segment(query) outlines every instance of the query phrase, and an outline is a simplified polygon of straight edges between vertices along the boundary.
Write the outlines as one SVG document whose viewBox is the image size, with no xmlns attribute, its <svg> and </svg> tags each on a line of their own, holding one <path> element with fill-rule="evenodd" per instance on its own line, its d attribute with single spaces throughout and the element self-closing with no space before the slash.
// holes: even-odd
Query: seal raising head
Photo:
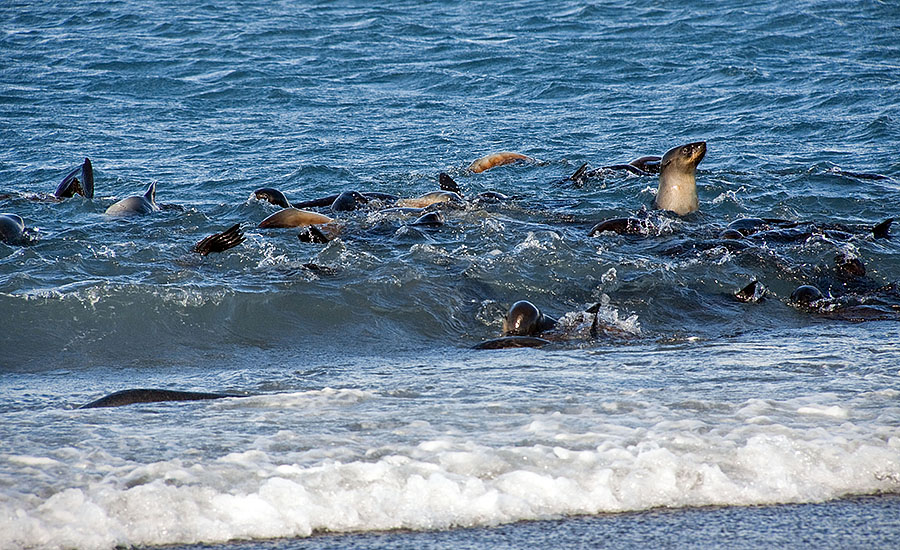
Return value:
<svg viewBox="0 0 900 550">
<path fill-rule="evenodd" d="M 536 306 L 530 302 L 523 300 L 517 302 L 512 305 L 504 321 L 503 328 L 503 332 L 504 336 L 536 336 L 542 332 L 551 329 L 556 324 L 556 320 L 552 318 L 542 314 Z"/>
<path fill-rule="evenodd" d="M 655 201 L 655 207 L 671 211 L 682 216 L 697 210 L 699 206 L 696 188 L 695 174 L 696 168 L 703 159 L 707 150 L 706 142 L 696 142 L 673 148 L 664 154 L 660 164 L 659 186 Z"/>
</svg>

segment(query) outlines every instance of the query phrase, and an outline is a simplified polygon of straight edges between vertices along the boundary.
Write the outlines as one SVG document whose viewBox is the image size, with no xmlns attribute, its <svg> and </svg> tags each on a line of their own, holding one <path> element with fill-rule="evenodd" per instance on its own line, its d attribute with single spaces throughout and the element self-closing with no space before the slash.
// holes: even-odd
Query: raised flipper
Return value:
<svg viewBox="0 0 900 550">
<path fill-rule="evenodd" d="M 94 195 L 94 178 L 91 161 L 86 157 L 81 167 L 82 183 L 82 189 L 81 194 L 88 199 L 93 199 Z"/>
<path fill-rule="evenodd" d="M 890 239 L 890 228 L 894 218 L 889 218 L 878 224 L 873 228 L 873 232 L 874 238 L 879 239 L 879 238 Z"/>
<path fill-rule="evenodd" d="M 449 174 L 442 172 L 439 175 L 439 179 L 440 189 L 446 191 L 452 192 L 462 196 L 462 192 L 457 183 Z"/>
<path fill-rule="evenodd" d="M 587 171 L 588 163 L 584 163 L 568 178 L 577 185 L 582 185 L 584 181 Z"/>
<path fill-rule="evenodd" d="M 94 194 L 94 180 L 91 162 L 87 157 L 81 166 L 75 168 L 66 175 L 60 183 L 53 195 L 58 198 L 70 198 L 75 194 L 79 194 L 87 198 L 92 199 Z M 77 179 L 79 174 L 82 180 Z"/>
<path fill-rule="evenodd" d="M 658 174 L 661 166 L 661 157 L 657 156 L 643 156 L 628 163 L 628 164 L 644 172 L 651 174 Z"/>
<path fill-rule="evenodd" d="M 298 235 L 299 240 L 306 243 L 323 244 L 327 243 L 331 240 L 315 225 L 311 225 L 301 229 L 300 233 Z"/>
<path fill-rule="evenodd" d="M 71 198 L 77 191 L 81 189 L 80 183 L 77 176 L 81 171 L 81 167 L 77 167 L 67 174 L 60 183 L 53 195 L 58 198 Z"/>
<path fill-rule="evenodd" d="M 737 300 L 747 303 L 757 303 L 763 300 L 766 294 L 767 289 L 759 281 L 754 279 L 753 281 L 737 292 L 734 295 Z"/>
<path fill-rule="evenodd" d="M 212 252 L 223 252 L 238 245 L 244 241 L 244 236 L 239 224 L 236 224 L 225 231 L 208 236 L 194 246 L 193 251 L 204 256 Z"/>
<path fill-rule="evenodd" d="M 146 403 L 201 400 L 219 399 L 229 397 L 244 397 L 239 395 L 197 392 L 191 392 L 157 389 L 131 389 L 116 392 L 105 397 L 78 407 L 82 409 L 108 407 L 116 407 L 138 403 Z"/>
</svg>

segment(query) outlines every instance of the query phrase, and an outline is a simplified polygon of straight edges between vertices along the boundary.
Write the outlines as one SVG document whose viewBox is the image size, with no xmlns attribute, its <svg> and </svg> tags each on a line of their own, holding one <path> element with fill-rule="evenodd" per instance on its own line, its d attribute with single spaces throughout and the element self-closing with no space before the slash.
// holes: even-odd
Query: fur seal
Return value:
<svg viewBox="0 0 900 550">
<path fill-rule="evenodd" d="M 143 196 L 132 196 L 121 200 L 113 204 L 106 210 L 106 214 L 112 216 L 146 215 L 160 210 L 159 206 L 155 203 L 156 182 L 151 182 Z"/>
<path fill-rule="evenodd" d="M 699 209 L 699 205 L 696 187 L 695 173 L 697 166 L 703 159 L 707 150 L 706 142 L 700 141 L 676 147 L 667 151 L 660 162 L 659 181 L 658 191 L 655 200 L 655 206 L 660 209 L 671 211 L 682 217 Z"/>
<path fill-rule="evenodd" d="M 797 305 L 803 307 L 810 307 L 813 302 L 823 299 L 824 296 L 818 288 L 812 285 L 800 285 L 791 293 L 789 301 Z"/>
<path fill-rule="evenodd" d="M 424 208 L 439 203 L 450 203 L 459 204 L 463 202 L 462 198 L 458 193 L 450 191 L 441 190 L 427 193 L 419 197 L 407 199 L 401 199 L 396 202 L 396 207 Z"/>
<path fill-rule="evenodd" d="M 385 193 L 375 192 L 360 192 L 351 190 L 336 194 L 305 201 L 291 203 L 281 191 L 273 188 L 261 188 L 254 191 L 251 197 L 259 200 L 263 200 L 286 209 L 292 207 L 299 209 L 326 207 L 330 206 L 333 211 L 355 210 L 373 200 L 377 200 L 391 205 L 398 200 L 397 196 Z"/>
<path fill-rule="evenodd" d="M 5 213 L 0 215 L 0 241 L 12 245 L 19 245 L 24 244 L 29 240 L 26 233 L 24 220 L 16 214 Z"/>
<path fill-rule="evenodd" d="M 205 238 L 199 242 L 193 247 L 192 251 L 205 256 L 212 252 L 222 252 L 241 244 L 245 239 L 240 224 L 236 224 L 222 232 L 211 235 Z"/>
<path fill-rule="evenodd" d="M 618 234 L 639 235 L 646 235 L 648 231 L 649 226 L 647 221 L 632 217 L 625 218 L 615 218 L 602 221 L 593 226 L 589 232 L 589 236 L 594 237 L 606 232 L 613 232 Z"/>
<path fill-rule="evenodd" d="M 292 207 L 287 207 L 265 218 L 258 226 L 260 228 L 286 228 L 301 227 L 313 225 L 326 224 L 333 222 L 332 218 L 313 212 Z"/>
<path fill-rule="evenodd" d="M 444 225 L 444 217 L 440 212 L 434 211 L 436 212 L 429 212 L 424 214 L 412 222 L 409 223 L 410 226 L 417 226 L 438 227 Z"/>
<path fill-rule="evenodd" d="M 519 161 L 531 160 L 530 158 L 522 154 L 511 152 L 498 152 L 500 153 L 489 154 L 474 161 L 469 165 L 468 170 L 474 173 L 480 173 L 489 169 Z"/>
<path fill-rule="evenodd" d="M 240 395 L 225 394 L 155 389 L 129 389 L 116 392 L 99 399 L 78 407 L 82 409 L 123 406 L 138 403 L 147 403 L 181 401 L 207 400 L 231 397 L 245 397 Z"/>
<path fill-rule="evenodd" d="M 660 173 L 661 157 L 657 156 L 644 156 L 633 160 L 626 164 L 619 164 L 604 166 L 597 170 L 587 173 L 587 177 L 592 177 L 604 171 L 623 170 L 638 176 L 643 176 L 656 174 Z"/>
<path fill-rule="evenodd" d="M 281 191 L 273 188 L 261 188 L 254 191 L 252 196 L 258 200 L 264 200 L 282 208 L 290 208 L 292 205 Z"/>
<path fill-rule="evenodd" d="M 557 323 L 556 319 L 542 314 L 538 308 L 529 301 L 523 300 L 514 303 L 510 308 L 503 322 L 503 337 L 486 341 L 474 346 L 474 349 L 496 349 L 530 347 L 539 347 L 550 343 L 549 340 L 539 337 L 542 332 L 552 329 Z"/>
<path fill-rule="evenodd" d="M 460 197 L 465 198 L 461 189 L 457 182 L 447 173 L 441 172 L 439 175 L 439 184 L 442 191 L 454 193 Z M 494 191 L 487 191 L 479 193 L 474 197 L 474 201 L 478 203 L 493 203 L 511 199 L 508 195 Z"/>
<path fill-rule="evenodd" d="M 94 180 L 91 162 L 89 158 L 85 158 L 81 166 L 75 168 L 66 175 L 57 187 L 54 196 L 59 199 L 72 197 L 75 194 L 79 194 L 89 199 L 93 199 L 94 193 Z M 81 176 L 80 182 L 77 176 Z"/>
</svg>

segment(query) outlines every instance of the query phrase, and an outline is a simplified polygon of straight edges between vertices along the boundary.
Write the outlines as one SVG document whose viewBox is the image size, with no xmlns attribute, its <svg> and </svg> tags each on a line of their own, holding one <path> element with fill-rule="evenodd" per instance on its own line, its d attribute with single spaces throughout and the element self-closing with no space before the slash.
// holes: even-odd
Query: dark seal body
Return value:
<svg viewBox="0 0 900 550">
<path fill-rule="evenodd" d="M 219 399 L 229 397 L 240 397 L 242 396 L 224 394 L 156 389 L 131 389 L 119 391 L 79 407 L 80 409 L 110 407 L 116 407 L 139 403 L 171 402 Z"/>
</svg>

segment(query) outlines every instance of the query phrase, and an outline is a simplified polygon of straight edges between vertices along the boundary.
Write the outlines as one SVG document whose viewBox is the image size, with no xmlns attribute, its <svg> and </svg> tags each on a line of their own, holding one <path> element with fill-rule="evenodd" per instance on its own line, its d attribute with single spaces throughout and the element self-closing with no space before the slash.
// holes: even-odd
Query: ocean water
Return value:
<svg viewBox="0 0 900 550">
<path fill-rule="evenodd" d="M 231 548 L 524 548 L 544 544 L 559 547 L 830 547 L 889 546 L 900 528 L 900 238 L 874 238 L 872 226 L 897 215 L 900 189 L 900 7 L 894 2 L 550 2 L 176 2 L 3 2 L 0 17 L 0 212 L 19 214 L 29 228 L 30 244 L 0 246 L 0 548 L 226 547 Z M 275 187 L 297 202 L 353 189 L 412 197 L 437 189 L 439 172 L 450 173 L 467 197 L 498 190 L 511 199 L 444 210 L 444 226 L 411 227 L 414 215 L 377 210 L 336 213 L 341 235 L 327 244 L 302 243 L 295 229 L 263 230 L 256 225 L 278 208 L 250 197 L 258 187 Z M 657 177 L 609 171 L 578 184 L 563 180 L 585 162 L 592 170 L 701 140 L 709 147 L 697 173 L 700 211 L 684 217 L 652 210 Z M 560 320 L 551 344 L 541 349 L 472 350 L 477 343 L 499 336 L 505 310 L 523 298 Z M 127 387 L 209 391 L 246 396 L 213 401 L 136 404 L 109 410 L 77 407 Z M 804 222 L 803 239 L 781 231 L 731 244 L 718 236 L 728 223 L 747 216 Z M 95 197 L 51 200 L 58 181 L 88 156 L 94 165 Z M 155 181 L 161 212 L 114 220 L 104 210 Z M 190 252 L 196 241 L 241 222 L 247 241 L 232 250 L 204 257 Z M 634 215 L 650 222 L 644 235 L 587 235 L 595 222 Z M 498 151 L 516 151 L 532 159 L 476 174 L 466 169 L 475 158 Z M 816 309 L 798 308 L 788 297 L 800 284 L 815 284 L 828 296 Z M 848 281 L 834 274 L 839 254 L 861 260 L 867 273 Z M 740 303 L 733 294 L 754 279 L 769 290 L 759 303 Z M 600 334 L 590 334 L 595 303 Z"/>
</svg>

